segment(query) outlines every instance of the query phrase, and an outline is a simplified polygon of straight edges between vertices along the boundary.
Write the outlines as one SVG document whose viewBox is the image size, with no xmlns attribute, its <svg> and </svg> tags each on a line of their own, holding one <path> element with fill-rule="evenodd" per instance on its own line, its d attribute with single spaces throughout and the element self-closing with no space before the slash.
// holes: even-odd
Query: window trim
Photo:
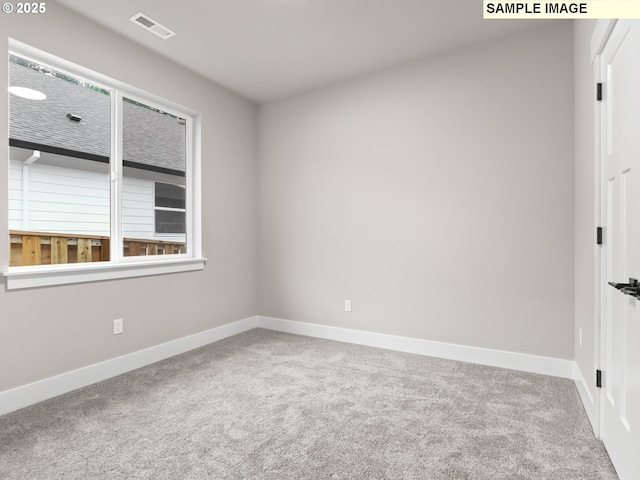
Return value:
<svg viewBox="0 0 640 480">
<path fill-rule="evenodd" d="M 11 290 L 47 286 L 71 284 L 128 278 L 202 270 L 206 263 L 206 258 L 178 258 L 161 261 L 143 261 L 114 263 L 106 262 L 97 262 L 82 264 L 49 265 L 37 266 L 12 267 L 11 271 L 2 273 L 7 279 L 7 289 Z"/>
<path fill-rule="evenodd" d="M 110 261 L 75 264 L 43 265 L 8 267 L 8 261 L 0 275 L 6 277 L 6 290 L 127 278 L 199 270 L 204 268 L 207 260 L 202 257 L 201 232 L 201 187 L 200 183 L 201 167 L 201 118 L 198 112 L 68 61 L 10 38 L 8 53 L 21 56 L 98 85 L 113 91 L 112 102 L 122 101 L 123 96 L 158 107 L 165 111 L 187 117 L 187 159 L 191 159 L 185 179 L 187 192 L 186 201 L 186 239 L 187 253 L 155 256 L 124 257 L 122 252 L 114 251 L 121 241 L 113 241 Z M 122 155 L 122 109 L 118 107 L 112 115 L 112 132 L 119 132 L 117 141 L 112 140 L 112 172 L 119 176 L 123 174 Z M 120 238 L 122 230 L 122 214 L 114 215 L 115 211 L 122 212 L 121 188 L 115 188 L 117 182 L 112 182 L 111 238 Z M 5 229 L 7 236 L 9 229 L 7 223 Z"/>
</svg>

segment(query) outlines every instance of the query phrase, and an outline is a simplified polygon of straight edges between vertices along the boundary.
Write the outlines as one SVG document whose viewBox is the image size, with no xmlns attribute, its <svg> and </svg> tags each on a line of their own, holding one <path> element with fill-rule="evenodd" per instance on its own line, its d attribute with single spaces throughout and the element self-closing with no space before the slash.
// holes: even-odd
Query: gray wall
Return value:
<svg viewBox="0 0 640 480">
<path fill-rule="evenodd" d="M 536 31 L 440 56 L 262 106 L 260 127 L 259 226 L 259 310 L 262 315 L 397 335 L 568 359 L 574 357 L 573 282 L 574 265 L 573 76 L 572 24 L 564 22 Z M 344 313 L 344 299 L 353 300 L 353 313 Z"/>
<path fill-rule="evenodd" d="M 0 29 L 5 47 L 9 36 L 202 113 L 203 253 L 208 259 L 206 270 L 199 272 L 9 292 L 0 284 L 0 391 L 251 316 L 257 314 L 257 264 L 256 151 L 257 107 L 250 102 L 74 14 L 53 2 L 49 2 L 44 15 L 0 15 Z M 0 226 L 7 231 L 7 194 L 0 196 Z M 121 317 L 125 319 L 125 334 L 118 336 L 112 335 L 112 320 Z M 7 62 L 0 62 L 0 90 L 7 92 Z M 7 185 L 6 153 L 0 173 L 0 185 Z M 8 252 L 8 236 L 0 234 L 0 251 Z M 8 132 L 7 115 L 0 115 L 0 131 Z M 7 112 L 7 95 L 0 95 L 0 111 Z M 8 152 L 6 135 L 0 137 L 0 151 Z M 2 270 L 6 269 L 7 255 L 0 255 Z"/>
<path fill-rule="evenodd" d="M 594 279 L 597 266 L 595 252 L 595 229 L 598 224 L 599 214 L 597 181 L 599 168 L 595 156 L 595 141 L 594 128 L 596 104 L 595 100 L 594 69 L 590 57 L 590 41 L 596 22 L 595 20 L 574 21 L 575 115 L 575 360 L 593 400 L 596 394 L 594 378 L 595 364 L 594 354 L 595 350 L 595 313 L 594 309 L 595 299 Z M 581 328 L 583 338 L 581 347 L 578 333 Z"/>
</svg>

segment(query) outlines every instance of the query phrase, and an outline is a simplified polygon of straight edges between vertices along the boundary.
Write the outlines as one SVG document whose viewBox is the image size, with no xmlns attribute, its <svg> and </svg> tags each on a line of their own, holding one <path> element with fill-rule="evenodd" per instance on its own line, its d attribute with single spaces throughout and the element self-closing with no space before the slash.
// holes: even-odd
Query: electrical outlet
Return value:
<svg viewBox="0 0 640 480">
<path fill-rule="evenodd" d="M 351 312 L 352 310 L 352 304 L 351 300 L 345 300 L 345 312 Z"/>
<path fill-rule="evenodd" d="M 115 319 L 113 322 L 113 331 L 114 335 L 122 334 L 123 332 L 123 319 Z"/>
<path fill-rule="evenodd" d="M 580 327 L 578 332 L 579 334 L 579 346 L 582 347 L 583 343 L 583 337 L 582 330 Z"/>
</svg>

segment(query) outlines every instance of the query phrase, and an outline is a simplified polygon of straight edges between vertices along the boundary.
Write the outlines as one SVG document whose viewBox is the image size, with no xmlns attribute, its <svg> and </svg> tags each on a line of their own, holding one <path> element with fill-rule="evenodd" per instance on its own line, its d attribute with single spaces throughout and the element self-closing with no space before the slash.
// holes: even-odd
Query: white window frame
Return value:
<svg viewBox="0 0 640 480">
<path fill-rule="evenodd" d="M 149 93 L 42 51 L 13 39 L 9 39 L 9 52 L 69 75 L 89 82 L 112 92 L 111 127 L 112 131 L 111 152 L 111 249 L 109 262 L 101 262 L 10 267 L 1 274 L 7 278 L 6 286 L 8 290 L 136 277 L 189 271 L 202 270 L 206 262 L 201 249 L 201 190 L 200 183 L 201 161 L 200 148 L 201 138 L 199 113 Z M 123 253 L 122 218 L 122 199 L 121 182 L 123 169 L 122 164 L 122 97 L 128 98 L 186 119 L 186 155 L 187 163 L 185 183 L 186 189 L 186 253 L 168 255 L 125 257 Z M 5 231 L 8 236 L 8 224 Z"/>
</svg>

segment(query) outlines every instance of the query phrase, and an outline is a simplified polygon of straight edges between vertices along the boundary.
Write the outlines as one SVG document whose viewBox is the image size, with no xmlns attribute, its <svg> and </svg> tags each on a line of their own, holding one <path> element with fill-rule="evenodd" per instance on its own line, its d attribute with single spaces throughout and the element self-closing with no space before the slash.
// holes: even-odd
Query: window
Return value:
<svg viewBox="0 0 640 480">
<path fill-rule="evenodd" d="M 13 288 L 189 270 L 202 268 L 204 262 L 200 257 L 197 219 L 199 210 L 197 181 L 199 152 L 195 141 L 198 124 L 198 114 L 139 90 L 12 41 L 9 57 L 9 226 L 10 252 L 7 287 Z"/>
<path fill-rule="evenodd" d="M 186 215 L 185 204 L 185 190 L 184 186 L 160 182 L 155 182 L 155 235 L 170 234 L 184 234 L 186 226 L 185 223 Z"/>
</svg>

